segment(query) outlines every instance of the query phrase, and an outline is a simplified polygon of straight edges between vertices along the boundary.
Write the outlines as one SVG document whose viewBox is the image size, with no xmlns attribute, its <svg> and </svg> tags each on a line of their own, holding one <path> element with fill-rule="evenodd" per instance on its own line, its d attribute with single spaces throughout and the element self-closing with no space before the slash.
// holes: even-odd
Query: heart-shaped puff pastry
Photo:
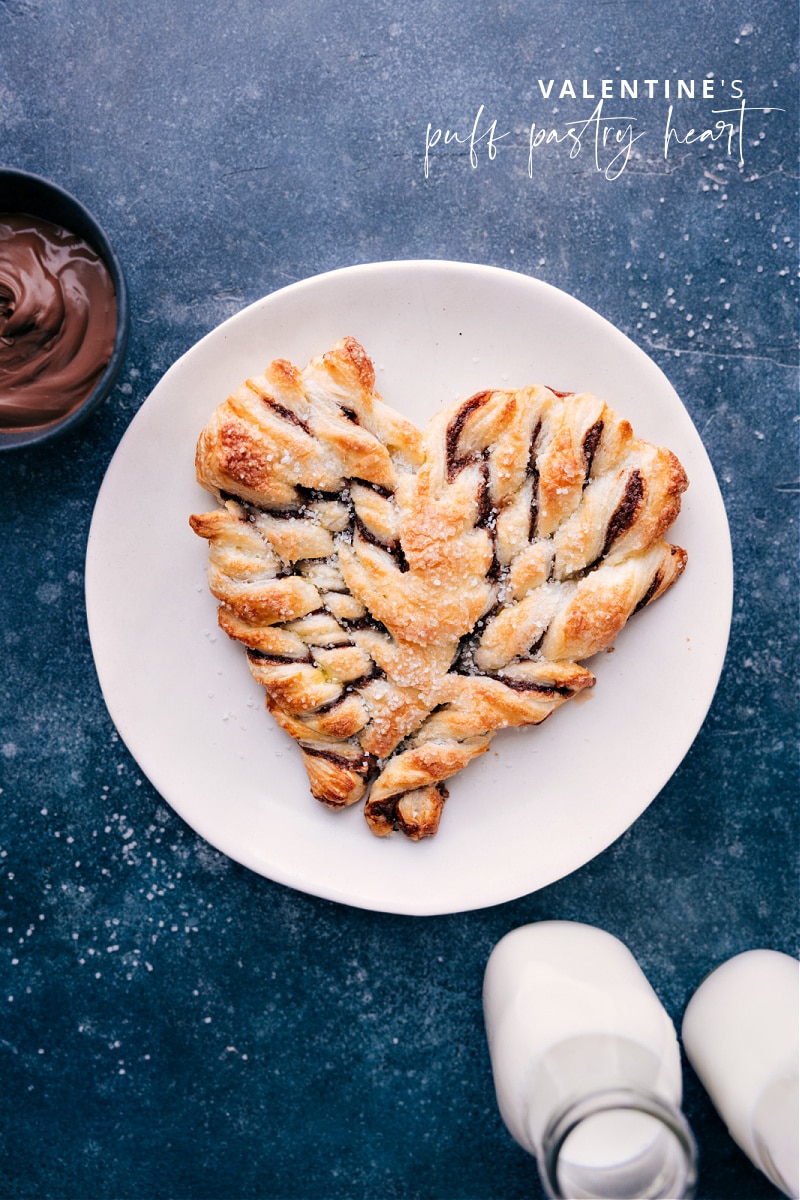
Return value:
<svg viewBox="0 0 800 1200">
<path fill-rule="evenodd" d="M 189 518 L 192 529 L 210 543 L 209 581 L 222 629 L 245 646 L 252 676 L 265 687 L 268 710 L 300 746 L 315 798 L 337 809 L 363 799 L 369 828 L 380 836 L 398 828 L 414 839 L 436 833 L 446 793 L 444 782 L 487 748 L 496 729 L 540 723 L 566 700 L 596 682 L 580 661 L 608 647 L 631 615 L 663 594 L 685 568 L 686 552 L 662 540 L 678 513 L 687 478 L 673 453 L 635 438 L 630 425 L 590 393 L 562 394 L 543 386 L 480 392 L 435 414 L 424 433 L 379 400 L 372 361 L 354 338 L 345 338 L 302 370 L 279 359 L 219 405 L 198 440 L 197 480 L 221 502 L 215 510 Z"/>
</svg>

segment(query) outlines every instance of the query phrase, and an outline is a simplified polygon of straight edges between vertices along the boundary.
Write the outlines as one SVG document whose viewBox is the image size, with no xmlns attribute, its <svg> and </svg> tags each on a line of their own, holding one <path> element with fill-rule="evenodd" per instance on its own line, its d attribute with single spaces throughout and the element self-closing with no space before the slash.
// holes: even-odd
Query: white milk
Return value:
<svg viewBox="0 0 800 1200">
<path fill-rule="evenodd" d="M 687 1055 L 737 1144 L 780 1190 L 793 1198 L 800 1192 L 798 1133 L 800 1118 L 798 1111 L 798 1075 L 800 1008 L 800 962 L 789 956 L 772 950 L 754 950 L 735 956 L 709 975 L 692 998 L 685 1013 L 682 1030 Z"/>
<path fill-rule="evenodd" d="M 687 1189 L 693 1169 L 691 1136 L 679 1110 L 682 1089 L 679 1044 L 671 1021 L 629 950 L 609 933 L 582 924 L 557 921 L 525 926 L 511 932 L 498 943 L 488 960 L 484 984 L 484 1012 L 498 1106 L 511 1135 L 530 1153 L 536 1155 L 548 1187 L 546 1162 L 553 1149 L 553 1122 L 576 1102 L 574 1129 L 564 1141 L 557 1159 L 562 1187 L 569 1187 L 571 1196 L 640 1196 L 641 1174 L 656 1177 L 663 1157 L 670 1158 L 669 1171 L 687 1169 Z M 655 1189 L 647 1195 L 682 1195 Z M 550 1180 L 551 1195 L 559 1195 L 558 1185 Z M 561 1132 L 570 1126 L 572 1118 L 563 1118 Z"/>
</svg>

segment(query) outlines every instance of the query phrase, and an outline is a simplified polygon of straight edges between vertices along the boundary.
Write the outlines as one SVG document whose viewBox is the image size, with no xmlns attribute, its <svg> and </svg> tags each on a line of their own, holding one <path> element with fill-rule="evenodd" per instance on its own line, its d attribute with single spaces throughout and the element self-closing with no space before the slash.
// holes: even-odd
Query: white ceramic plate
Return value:
<svg viewBox="0 0 800 1200">
<path fill-rule="evenodd" d="M 532 892 L 578 868 L 609 845 L 641 814 L 677 768 L 701 726 L 717 685 L 730 629 L 733 564 L 725 510 L 709 459 L 680 399 L 655 364 L 609 323 L 573 298 L 539 281 L 495 268 L 437 261 L 400 262 L 355 266 L 297 283 L 252 305 L 207 335 L 169 370 L 137 413 L 113 458 L 98 497 L 88 543 L 86 585 L 89 627 L 99 678 L 111 716 L 133 756 L 158 791 L 197 832 L 221 851 L 267 877 L 313 894 L 365 908 L 410 914 L 437 914 L 489 906 Z M 214 506 L 194 480 L 195 439 L 213 410 L 238 384 L 280 356 L 302 365 L 346 334 L 355 336 L 375 361 L 378 387 L 387 402 L 423 425 L 440 406 L 487 387 L 545 383 L 559 390 L 591 390 L 631 420 L 638 435 L 670 447 L 682 461 L 692 482 L 671 538 L 689 550 L 689 567 L 677 586 L 628 625 L 611 653 L 591 661 L 598 681 L 586 702 L 566 704 L 539 728 L 497 735 L 490 750 L 452 781 L 438 837 L 414 844 L 399 834 L 378 841 L 368 830 L 359 805 L 335 814 L 312 799 L 298 750 L 264 712 L 263 692 L 251 679 L 242 649 L 217 630 L 214 602 L 206 587 L 207 546 L 189 530 L 188 515 Z"/>
</svg>

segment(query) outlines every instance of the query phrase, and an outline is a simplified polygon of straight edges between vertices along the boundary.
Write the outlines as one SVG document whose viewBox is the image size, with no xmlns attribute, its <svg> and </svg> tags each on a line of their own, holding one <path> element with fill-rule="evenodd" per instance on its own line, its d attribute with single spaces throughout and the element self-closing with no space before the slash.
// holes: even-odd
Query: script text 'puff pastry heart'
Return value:
<svg viewBox="0 0 800 1200">
<path fill-rule="evenodd" d="M 400 830 L 414 840 L 437 832 L 449 778 L 486 751 L 497 729 L 539 724 L 566 701 L 596 682 L 582 661 L 609 647 L 630 617 L 663 594 L 686 567 L 686 552 L 663 539 L 679 511 L 687 476 L 673 453 L 636 438 L 630 425 L 590 393 L 561 393 L 544 386 L 482 391 L 437 412 L 423 433 L 377 395 L 372 361 L 354 338 L 346 338 L 302 369 L 278 359 L 260 377 L 249 379 L 215 410 L 196 447 L 197 480 L 219 500 L 215 510 L 189 518 L 194 531 L 209 542 L 209 580 L 222 630 L 244 646 L 252 675 L 265 689 L 268 712 L 299 744 L 315 798 L 336 809 L 362 800 L 368 825 L 377 836 Z"/>
</svg>

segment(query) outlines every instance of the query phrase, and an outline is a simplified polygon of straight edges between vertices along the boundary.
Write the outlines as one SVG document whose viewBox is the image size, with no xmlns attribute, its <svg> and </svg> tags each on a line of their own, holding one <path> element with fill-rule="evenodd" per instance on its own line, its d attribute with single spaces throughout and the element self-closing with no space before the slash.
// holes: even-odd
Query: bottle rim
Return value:
<svg viewBox="0 0 800 1200">
<path fill-rule="evenodd" d="M 692 1200 L 697 1180 L 697 1146 L 689 1124 L 680 1110 L 656 1095 L 642 1090 L 623 1087 L 613 1087 L 592 1092 L 569 1101 L 556 1112 L 546 1127 L 542 1140 L 542 1154 L 540 1160 L 540 1171 L 546 1191 L 551 1200 L 570 1200 L 561 1189 L 558 1169 L 560 1156 L 565 1143 L 578 1126 L 590 1117 L 602 1112 L 617 1111 L 638 1112 L 656 1119 L 671 1133 L 683 1153 L 685 1172 L 683 1188 L 679 1197 L 675 1197 L 673 1187 L 669 1195 L 676 1200 Z"/>
</svg>

